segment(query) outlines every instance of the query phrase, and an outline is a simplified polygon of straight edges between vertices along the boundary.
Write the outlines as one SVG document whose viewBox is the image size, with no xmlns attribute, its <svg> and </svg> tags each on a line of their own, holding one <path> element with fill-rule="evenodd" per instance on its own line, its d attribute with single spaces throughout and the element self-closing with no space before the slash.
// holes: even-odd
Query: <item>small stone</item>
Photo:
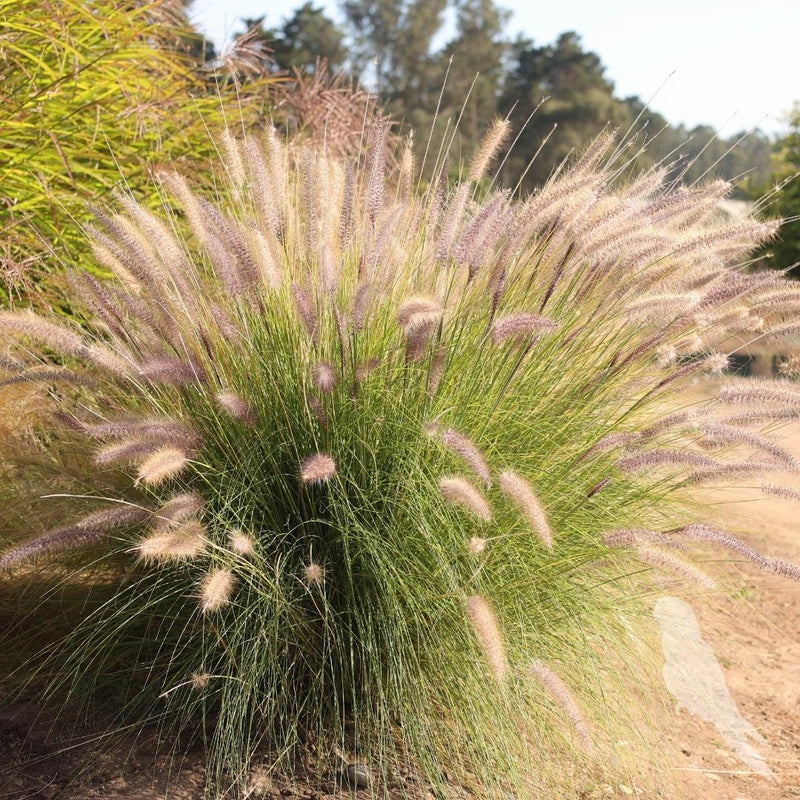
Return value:
<svg viewBox="0 0 800 800">
<path fill-rule="evenodd" d="M 371 776 L 368 766 L 362 762 L 355 762 L 347 765 L 345 772 L 346 779 L 349 786 L 354 789 L 369 788 L 371 784 Z"/>
<path fill-rule="evenodd" d="M 630 796 L 634 795 L 634 790 L 630 787 L 626 785 L 622 784 L 618 788 L 622 794 Z"/>
</svg>

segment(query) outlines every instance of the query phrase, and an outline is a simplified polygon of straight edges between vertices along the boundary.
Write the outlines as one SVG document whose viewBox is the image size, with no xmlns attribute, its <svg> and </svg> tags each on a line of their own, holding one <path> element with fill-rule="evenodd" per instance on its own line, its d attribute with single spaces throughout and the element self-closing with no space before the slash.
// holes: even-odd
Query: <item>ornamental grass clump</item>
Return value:
<svg viewBox="0 0 800 800">
<path fill-rule="evenodd" d="M 259 771 L 301 769 L 312 782 L 341 771 L 343 757 L 366 762 L 384 786 L 405 765 L 433 786 L 460 785 L 480 795 L 543 790 L 558 780 L 552 754 L 567 749 L 593 769 L 605 769 L 602 702 L 615 680 L 602 661 L 637 613 L 631 593 L 678 577 L 710 589 L 715 583 L 692 559 L 711 547 L 791 578 L 800 570 L 708 524 L 682 498 L 683 487 L 736 474 L 777 473 L 794 463 L 753 428 L 775 417 L 800 416 L 800 390 L 788 379 L 758 386 L 727 376 L 717 397 L 686 401 L 686 390 L 744 344 L 789 324 L 792 284 L 777 274 L 750 274 L 742 265 L 752 248 L 775 233 L 774 223 L 719 221 L 712 212 L 728 186 L 674 187 L 659 168 L 627 181 L 626 151 L 606 135 L 524 201 L 479 180 L 502 138 L 495 125 L 464 181 L 420 186 L 387 178 L 383 124 L 364 159 L 344 162 L 282 141 L 274 132 L 241 141 L 227 135 L 229 190 L 217 202 L 193 191 L 189 177 L 162 171 L 163 210 L 156 214 L 125 198 L 122 212 L 99 215 L 92 243 L 98 264 L 114 276 L 105 282 L 77 274 L 72 302 L 84 306 L 85 327 L 20 312 L 0 311 L 0 332 L 9 344 L 8 381 L 46 381 L 63 408 L 49 436 L 70 435 L 94 459 L 98 487 L 122 483 L 124 492 L 89 491 L 95 510 L 5 550 L 0 562 L 6 573 L 53 565 L 86 544 L 115 582 L 112 598 L 88 610 L 72 635 L 58 674 L 76 676 L 71 690 L 84 693 L 105 667 L 124 674 L 122 710 L 204 732 L 211 785 L 242 794 Z M 771 481 L 764 491 L 792 502 L 793 492 Z"/>
</svg>

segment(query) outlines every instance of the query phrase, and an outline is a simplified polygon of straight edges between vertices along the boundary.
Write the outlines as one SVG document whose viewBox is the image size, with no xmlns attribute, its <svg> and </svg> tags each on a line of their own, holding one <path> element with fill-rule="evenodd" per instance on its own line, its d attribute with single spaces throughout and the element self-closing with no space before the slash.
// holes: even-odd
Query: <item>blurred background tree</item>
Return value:
<svg viewBox="0 0 800 800">
<path fill-rule="evenodd" d="M 502 181 L 513 186 L 525 172 L 524 190 L 542 183 L 565 156 L 582 146 L 606 125 L 631 131 L 646 148 L 631 168 L 643 169 L 665 158 L 679 178 L 688 183 L 710 175 L 736 180 L 739 197 L 753 196 L 769 177 L 771 140 L 758 131 L 719 138 L 711 126 L 674 127 L 637 97 L 618 98 L 599 54 L 585 49 L 578 34 L 569 30 L 547 45 L 525 37 L 509 38 L 507 27 L 510 14 L 492 0 L 341 0 L 342 23 L 338 23 L 307 1 L 282 22 L 270 27 L 264 17 L 244 20 L 245 30 L 252 27 L 270 49 L 275 69 L 314 71 L 317 59 L 326 60 L 329 68 L 373 88 L 396 121 L 416 131 L 417 156 L 423 155 L 431 128 L 433 151 L 458 117 L 468 93 L 469 99 L 461 118 L 453 152 L 467 155 L 492 117 L 509 115 L 520 136 L 504 166 Z M 550 97 L 527 123 L 531 111 L 545 97 Z M 528 170 L 530 159 L 541 147 L 541 152 Z"/>
<path fill-rule="evenodd" d="M 776 141 L 773 151 L 772 163 L 773 167 L 769 182 L 763 188 L 767 213 L 773 216 L 779 216 L 787 220 L 782 227 L 778 238 L 764 249 L 764 253 L 770 255 L 769 265 L 777 269 L 788 270 L 791 277 L 800 278 L 800 103 L 797 103 L 788 116 L 789 127 L 787 133 Z M 773 187 L 780 187 L 777 191 L 773 191 Z"/>
<path fill-rule="evenodd" d="M 344 33 L 338 25 L 326 15 L 323 8 L 314 6 L 312 2 L 306 2 L 296 10 L 276 28 L 265 28 L 265 16 L 243 19 L 245 30 L 255 32 L 256 38 L 264 43 L 269 50 L 269 58 L 265 60 L 265 69 L 290 71 L 296 68 L 314 69 L 318 60 L 326 60 L 331 70 L 338 71 L 345 65 L 347 54 L 344 42 Z"/>
</svg>

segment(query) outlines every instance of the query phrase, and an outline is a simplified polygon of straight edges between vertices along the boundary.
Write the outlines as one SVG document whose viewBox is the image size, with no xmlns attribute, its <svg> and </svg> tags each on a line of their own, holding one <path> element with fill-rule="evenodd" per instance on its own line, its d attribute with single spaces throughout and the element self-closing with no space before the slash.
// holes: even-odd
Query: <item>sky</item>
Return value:
<svg viewBox="0 0 800 800">
<path fill-rule="evenodd" d="M 562 0 L 539 2 L 532 0 L 497 0 L 498 5 L 513 12 L 507 30 L 513 37 L 519 31 L 540 45 L 553 41 L 562 31 L 575 30 L 581 36 L 584 47 L 597 53 L 606 67 L 606 75 L 615 83 L 617 96 L 638 95 L 674 125 L 710 124 L 723 136 L 757 127 L 773 135 L 785 128 L 784 114 L 800 99 L 800 60 L 798 53 L 800 22 L 800 0 Z M 190 13 L 195 24 L 219 46 L 240 29 L 239 18 L 265 15 L 268 24 L 277 24 L 292 13 L 304 0 L 195 0 Z M 339 18 L 337 0 L 314 0 L 334 18 Z"/>
</svg>

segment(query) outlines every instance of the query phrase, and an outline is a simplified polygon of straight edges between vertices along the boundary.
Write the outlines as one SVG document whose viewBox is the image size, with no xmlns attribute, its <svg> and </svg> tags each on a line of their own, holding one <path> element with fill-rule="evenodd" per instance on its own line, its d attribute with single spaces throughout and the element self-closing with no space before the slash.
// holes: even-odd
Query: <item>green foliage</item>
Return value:
<svg viewBox="0 0 800 800">
<path fill-rule="evenodd" d="M 315 783 L 340 770 L 343 755 L 368 761 L 384 787 L 405 764 L 433 787 L 460 785 L 480 796 L 548 794 L 565 779 L 553 754 L 590 743 L 580 707 L 590 712 L 599 772 L 611 748 L 602 735 L 604 702 L 618 681 L 598 656 L 622 648 L 637 609 L 630 596 L 648 586 L 647 564 L 683 569 L 667 548 L 691 544 L 677 490 L 700 475 L 730 468 L 720 431 L 703 432 L 718 404 L 698 402 L 695 416 L 666 417 L 694 377 L 719 362 L 712 349 L 736 334 L 760 277 L 732 274 L 726 268 L 772 230 L 757 222 L 711 227 L 707 217 L 721 187 L 666 193 L 657 172 L 618 190 L 611 138 L 598 141 L 576 164 L 523 204 L 499 190 L 481 196 L 479 179 L 499 148 L 505 125 L 494 125 L 463 183 L 417 191 L 405 165 L 398 185 L 387 181 L 381 125 L 370 158 L 348 165 L 268 135 L 262 143 L 224 135 L 219 207 L 194 194 L 183 177 L 161 174 L 171 199 L 158 217 L 125 197 L 123 213 L 100 218 L 94 251 L 114 281 L 76 276 L 75 300 L 86 304 L 86 329 L 25 313 L 0 313 L 0 332 L 11 341 L 10 381 L 50 384 L 76 437 L 97 466 L 96 512 L 0 554 L 3 571 L 39 556 L 42 576 L 57 575 L 63 550 L 102 558 L 104 602 L 91 603 L 68 641 L 54 644 L 57 668 L 49 695 L 82 697 L 114 675 L 125 720 L 161 718 L 206 737 L 211 784 L 247 797 L 253 766 L 304 770 Z M 575 694 L 553 682 L 547 661 Z M 619 542 L 603 537 L 612 528 L 624 528 Z M 51 352 L 67 365 L 54 373 Z M 684 313 L 693 301 L 704 315 Z"/>
<path fill-rule="evenodd" d="M 607 125 L 622 127 L 628 119 L 626 109 L 613 95 L 613 84 L 604 76 L 604 67 L 598 55 L 583 50 L 577 33 L 569 32 L 561 35 L 554 44 L 537 47 L 530 41 L 520 40 L 516 43 L 514 65 L 505 85 L 502 107 L 511 113 L 511 118 L 521 129 L 531 111 L 545 98 L 549 98 L 526 125 L 507 165 L 506 173 L 512 181 L 524 173 L 530 159 L 547 138 L 542 157 L 537 157 L 528 171 L 526 181 L 528 186 L 541 185 L 564 158 L 581 147 Z"/>
<path fill-rule="evenodd" d="M 780 187 L 778 191 L 768 199 L 768 211 L 787 220 L 781 229 L 780 236 L 765 249 L 768 265 L 776 269 L 788 270 L 795 277 L 800 277 L 800 198 L 800 111 L 799 104 L 789 116 L 789 133 L 776 143 L 772 183 Z"/>
<path fill-rule="evenodd" d="M 257 36 L 270 50 L 268 65 L 279 70 L 290 71 L 303 68 L 313 70 L 316 62 L 324 59 L 334 72 L 342 68 L 347 54 L 343 42 L 344 34 L 336 24 L 326 15 L 321 7 L 316 7 L 309 1 L 296 9 L 290 17 L 286 19 L 278 29 L 268 29 L 264 27 L 265 17 L 251 18 L 244 18 L 243 23 L 246 31 L 254 31 Z"/>
<path fill-rule="evenodd" d="M 24 288 L 33 266 L 43 264 L 43 252 L 50 252 L 46 262 L 51 269 L 58 261 L 76 265 L 87 253 L 82 227 L 91 217 L 86 203 L 99 203 L 124 182 L 134 192 L 147 191 L 152 167 L 160 163 L 202 163 L 212 155 L 207 129 L 240 119 L 247 128 L 262 116 L 266 99 L 262 85 L 251 84 L 246 102 L 241 105 L 232 86 L 218 90 L 211 73 L 201 74 L 203 49 L 182 13 L 161 2 L 127 3 L 114 0 L 68 0 L 43 3 L 36 0 L 0 0 L 0 55 L 3 77 L 0 87 L 0 201 L 4 211 L 3 279 Z"/>
</svg>

